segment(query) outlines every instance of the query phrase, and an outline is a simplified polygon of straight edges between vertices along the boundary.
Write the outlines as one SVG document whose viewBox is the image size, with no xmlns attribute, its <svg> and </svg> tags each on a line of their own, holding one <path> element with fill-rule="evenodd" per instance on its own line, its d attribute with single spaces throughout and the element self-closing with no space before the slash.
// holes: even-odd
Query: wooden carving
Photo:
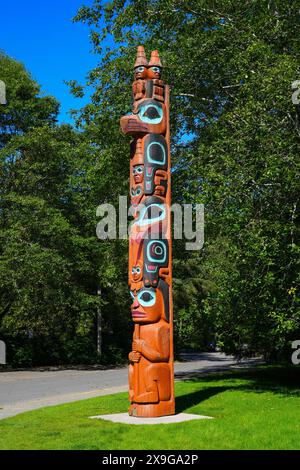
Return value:
<svg viewBox="0 0 300 470">
<path fill-rule="evenodd" d="M 172 293 L 172 258 L 170 212 L 171 195 L 170 174 L 169 98 L 169 87 L 161 80 L 162 66 L 157 50 L 152 52 L 150 62 L 146 58 L 144 48 L 139 46 L 134 67 L 133 100 L 133 113 L 121 118 L 121 127 L 124 134 L 132 135 L 130 166 L 130 191 L 133 220 L 130 230 L 129 245 L 129 280 L 130 292 L 133 300 L 131 308 L 134 329 L 132 349 L 129 355 L 129 379 L 130 415 L 140 417 L 153 417 L 174 414 L 175 410 L 173 370 L 173 316 Z"/>
</svg>

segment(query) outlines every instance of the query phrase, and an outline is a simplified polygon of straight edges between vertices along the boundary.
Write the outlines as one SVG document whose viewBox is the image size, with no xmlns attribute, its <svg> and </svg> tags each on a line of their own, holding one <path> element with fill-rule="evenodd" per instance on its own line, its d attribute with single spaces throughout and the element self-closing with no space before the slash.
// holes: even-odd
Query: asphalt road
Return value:
<svg viewBox="0 0 300 470">
<path fill-rule="evenodd" d="M 127 390 L 127 368 L 104 370 L 82 370 L 70 369 L 60 370 L 0 372 L 0 419 L 42 407 L 60 404 L 119 392 Z M 183 362 L 175 362 L 175 380 L 184 380 L 207 373 L 230 369 L 252 366 L 258 363 L 259 359 L 244 360 L 238 363 L 232 356 L 226 356 L 219 353 L 181 354 Z"/>
</svg>

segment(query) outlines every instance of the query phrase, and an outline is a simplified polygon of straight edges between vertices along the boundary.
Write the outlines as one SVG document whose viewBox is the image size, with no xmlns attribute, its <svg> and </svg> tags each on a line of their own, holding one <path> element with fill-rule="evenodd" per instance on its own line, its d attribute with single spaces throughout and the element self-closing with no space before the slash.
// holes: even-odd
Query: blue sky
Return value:
<svg viewBox="0 0 300 470">
<path fill-rule="evenodd" d="M 81 100 L 73 98 L 63 80 L 77 79 L 80 83 L 84 81 L 86 73 L 96 65 L 99 58 L 92 53 L 92 46 L 89 41 L 89 33 L 88 26 L 80 23 L 72 23 L 72 18 L 76 13 L 78 8 L 84 4 L 91 5 L 93 0 L 11 0 L 0 3 L 0 49 L 4 50 L 8 55 L 22 62 L 31 73 L 34 79 L 41 84 L 43 93 L 53 95 L 61 102 L 60 122 L 69 122 L 68 109 L 79 108 L 85 103 L 85 99 Z"/>
</svg>

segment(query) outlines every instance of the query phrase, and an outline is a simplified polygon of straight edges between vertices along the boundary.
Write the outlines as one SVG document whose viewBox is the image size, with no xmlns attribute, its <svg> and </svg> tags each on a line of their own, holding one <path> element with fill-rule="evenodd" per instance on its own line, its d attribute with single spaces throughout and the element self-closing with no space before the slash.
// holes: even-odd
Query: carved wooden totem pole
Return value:
<svg viewBox="0 0 300 470">
<path fill-rule="evenodd" d="M 173 370 L 173 316 L 172 293 L 172 258 L 170 208 L 171 201 L 170 168 L 169 105 L 169 87 L 161 81 L 162 65 L 157 51 L 152 51 L 149 64 L 146 58 L 144 48 L 139 46 L 134 67 L 133 98 L 133 113 L 121 118 L 121 127 L 124 134 L 132 136 L 130 170 L 130 191 L 133 220 L 130 230 L 129 243 L 129 281 L 130 291 L 133 301 L 131 308 L 134 329 L 132 349 L 129 355 L 129 377 L 130 415 L 140 417 L 153 417 L 174 414 L 175 410 Z"/>
</svg>

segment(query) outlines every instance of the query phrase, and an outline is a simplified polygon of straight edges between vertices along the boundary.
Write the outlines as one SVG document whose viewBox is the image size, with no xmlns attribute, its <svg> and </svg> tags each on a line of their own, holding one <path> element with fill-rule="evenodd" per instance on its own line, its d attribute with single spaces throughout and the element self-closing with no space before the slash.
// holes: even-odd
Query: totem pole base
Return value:
<svg viewBox="0 0 300 470">
<path fill-rule="evenodd" d="M 129 416 L 136 417 L 142 417 L 146 418 L 166 416 L 175 414 L 175 405 L 174 401 L 165 402 L 156 404 L 132 404 L 129 409 Z"/>
</svg>

